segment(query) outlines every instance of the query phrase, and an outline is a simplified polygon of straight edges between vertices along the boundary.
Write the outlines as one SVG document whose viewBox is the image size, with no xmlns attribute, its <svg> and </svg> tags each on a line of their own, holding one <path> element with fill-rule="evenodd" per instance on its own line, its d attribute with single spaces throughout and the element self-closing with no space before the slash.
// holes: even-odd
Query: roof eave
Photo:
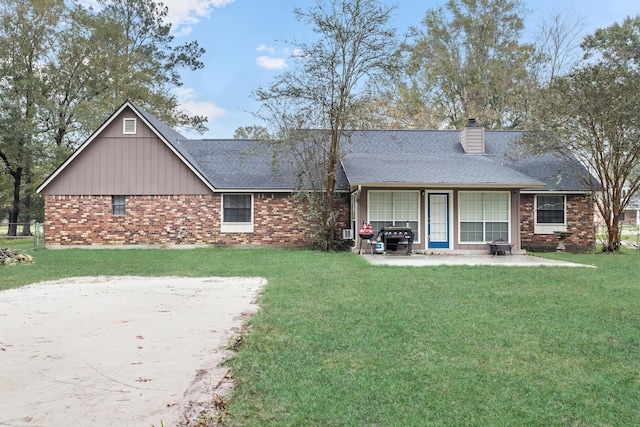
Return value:
<svg viewBox="0 0 640 427">
<path fill-rule="evenodd" d="M 545 193 L 564 194 L 586 194 L 591 193 L 591 190 L 573 190 L 551 189 L 544 189 Z M 522 195 L 523 194 L 536 194 L 540 192 L 540 190 L 528 187 L 525 189 L 521 190 Z"/>
<path fill-rule="evenodd" d="M 505 189 L 503 188 L 515 189 L 545 187 L 545 184 L 541 183 L 484 183 L 452 182 L 441 183 L 425 182 L 377 182 L 365 181 L 359 182 L 355 181 L 351 181 L 350 184 L 353 187 L 361 186 L 366 187 L 380 187 L 397 188 L 401 187 L 412 188 L 418 187 L 425 188 L 496 188 Z"/>
</svg>

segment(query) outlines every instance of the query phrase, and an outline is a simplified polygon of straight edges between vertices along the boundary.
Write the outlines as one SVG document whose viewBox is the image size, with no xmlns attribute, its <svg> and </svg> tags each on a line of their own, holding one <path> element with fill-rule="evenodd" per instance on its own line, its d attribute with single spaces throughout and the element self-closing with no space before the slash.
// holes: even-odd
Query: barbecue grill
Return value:
<svg viewBox="0 0 640 427">
<path fill-rule="evenodd" d="M 374 233 L 371 225 L 363 222 L 363 224 L 361 228 L 358 233 L 359 236 L 361 240 L 360 239 L 360 244 L 358 253 L 360 254 L 362 249 L 362 244 L 364 240 L 367 240 L 369 244 L 371 252 L 372 255 L 373 253 L 373 245 L 371 241 L 374 235 Z"/>
<path fill-rule="evenodd" d="M 383 239 L 385 250 L 397 251 L 398 245 L 405 241 L 407 242 L 407 254 L 412 254 L 412 246 L 414 238 L 414 233 L 410 227 L 390 226 L 384 226 L 378 234 L 378 239 Z"/>
</svg>

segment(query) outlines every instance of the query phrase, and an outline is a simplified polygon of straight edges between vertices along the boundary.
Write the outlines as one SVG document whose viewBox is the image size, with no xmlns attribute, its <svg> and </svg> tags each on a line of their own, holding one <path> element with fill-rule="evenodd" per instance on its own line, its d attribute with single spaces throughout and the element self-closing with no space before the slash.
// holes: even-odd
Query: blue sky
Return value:
<svg viewBox="0 0 640 427">
<path fill-rule="evenodd" d="M 250 114 L 259 107 L 249 96 L 260 85 L 267 85 L 277 74 L 291 65 L 290 57 L 292 46 L 285 42 L 293 39 L 310 40 L 311 30 L 293 20 L 292 9 L 298 7 L 305 9 L 314 4 L 315 0 L 162 0 L 169 8 L 169 19 L 173 24 L 177 42 L 182 42 L 195 39 L 208 51 L 203 58 L 205 68 L 196 72 L 184 71 L 183 76 L 184 85 L 177 93 L 184 109 L 189 112 L 209 116 L 208 131 L 205 135 L 186 134 L 195 138 L 231 138 L 236 128 L 260 123 Z M 632 0 L 524 0 L 531 13 L 526 22 L 528 30 L 533 31 L 542 17 L 550 15 L 554 11 L 564 11 L 582 17 L 585 27 L 585 34 L 623 20 L 627 16 L 640 14 L 640 1 Z M 427 10 L 444 5 L 447 0 L 380 0 L 382 4 L 397 5 L 392 21 L 399 34 L 405 33 L 409 26 L 419 25 Z"/>
</svg>

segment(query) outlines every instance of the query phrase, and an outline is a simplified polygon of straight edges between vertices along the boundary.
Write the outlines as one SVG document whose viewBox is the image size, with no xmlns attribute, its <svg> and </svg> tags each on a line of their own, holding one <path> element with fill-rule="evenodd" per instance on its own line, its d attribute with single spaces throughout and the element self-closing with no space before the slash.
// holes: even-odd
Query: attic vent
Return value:
<svg viewBox="0 0 640 427">
<path fill-rule="evenodd" d="M 134 118 L 127 118 L 123 119 L 123 134 L 136 134 L 136 119 Z"/>
</svg>

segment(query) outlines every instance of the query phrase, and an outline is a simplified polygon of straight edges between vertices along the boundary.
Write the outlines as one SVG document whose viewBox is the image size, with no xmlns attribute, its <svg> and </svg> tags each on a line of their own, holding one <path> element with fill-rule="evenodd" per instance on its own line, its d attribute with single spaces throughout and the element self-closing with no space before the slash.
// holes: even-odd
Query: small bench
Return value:
<svg viewBox="0 0 640 427">
<path fill-rule="evenodd" d="M 512 249 L 513 245 L 501 239 L 495 241 L 488 243 L 490 250 L 490 255 L 497 255 L 501 252 L 504 255 L 506 255 L 507 250 L 511 256 L 512 254 Z"/>
</svg>

